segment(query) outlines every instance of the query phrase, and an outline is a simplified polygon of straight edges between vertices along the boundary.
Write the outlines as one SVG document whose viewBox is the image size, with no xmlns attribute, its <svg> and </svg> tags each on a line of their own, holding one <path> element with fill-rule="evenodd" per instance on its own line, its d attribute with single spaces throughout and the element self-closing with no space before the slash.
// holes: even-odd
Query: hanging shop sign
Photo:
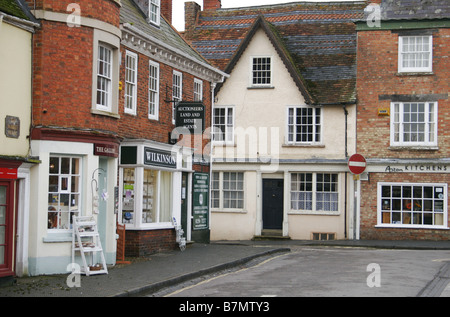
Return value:
<svg viewBox="0 0 450 317">
<path fill-rule="evenodd" d="M 176 128 L 184 128 L 190 131 L 191 134 L 202 134 L 205 129 L 205 106 L 200 102 L 179 102 L 176 108 Z"/>
<path fill-rule="evenodd" d="M 210 228 L 209 227 L 209 175 L 208 173 L 193 173 L 193 210 L 192 208 L 193 215 L 193 230 L 202 230 Z"/>
<path fill-rule="evenodd" d="M 158 150 L 153 148 L 145 147 L 144 150 L 144 164 L 147 165 L 163 167 L 176 169 L 177 165 L 177 158 L 175 154 L 169 151 Z"/>
</svg>

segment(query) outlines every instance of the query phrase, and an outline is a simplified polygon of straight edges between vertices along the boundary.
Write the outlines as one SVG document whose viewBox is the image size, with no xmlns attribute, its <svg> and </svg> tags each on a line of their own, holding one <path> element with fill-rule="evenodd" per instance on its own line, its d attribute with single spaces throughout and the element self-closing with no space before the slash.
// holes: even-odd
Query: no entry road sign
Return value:
<svg viewBox="0 0 450 317">
<path fill-rule="evenodd" d="M 357 175 L 361 174 L 366 170 L 366 166 L 367 166 L 366 160 L 362 155 L 358 154 L 355 154 L 351 156 L 348 162 L 348 166 L 350 170 L 352 173 Z"/>
</svg>

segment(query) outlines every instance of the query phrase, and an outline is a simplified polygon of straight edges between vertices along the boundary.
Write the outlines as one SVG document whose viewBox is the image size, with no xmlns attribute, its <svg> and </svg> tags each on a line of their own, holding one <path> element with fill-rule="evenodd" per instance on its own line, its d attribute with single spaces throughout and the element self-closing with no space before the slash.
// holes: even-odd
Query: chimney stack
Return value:
<svg viewBox="0 0 450 317">
<path fill-rule="evenodd" d="M 171 25 L 172 23 L 172 11 L 173 3 L 172 5 L 173 0 L 161 0 L 161 14 L 168 20 Z"/>
<path fill-rule="evenodd" d="M 203 3 L 203 10 L 205 11 L 212 10 L 214 11 L 221 8 L 221 0 L 204 0 Z"/>
<path fill-rule="evenodd" d="M 185 2 L 185 31 L 188 33 L 193 29 L 195 28 L 199 12 L 201 11 L 201 7 L 198 3 L 194 2 Z"/>
</svg>

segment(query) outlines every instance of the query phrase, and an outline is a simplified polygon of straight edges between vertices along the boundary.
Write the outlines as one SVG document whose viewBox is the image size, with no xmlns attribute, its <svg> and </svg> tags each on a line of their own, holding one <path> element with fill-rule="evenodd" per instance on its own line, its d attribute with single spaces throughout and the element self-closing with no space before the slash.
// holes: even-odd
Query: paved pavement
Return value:
<svg viewBox="0 0 450 317">
<path fill-rule="evenodd" d="M 177 250 L 160 253 L 144 258 L 133 258 L 131 264 L 119 264 L 110 268 L 107 275 L 80 276 L 79 287 L 70 288 L 67 283 L 69 274 L 45 276 L 17 278 L 14 285 L 0 288 L 0 297 L 116 297 L 137 296 L 143 292 L 156 292 L 162 288 L 174 285 L 200 276 L 235 267 L 244 265 L 252 260 L 271 256 L 285 252 L 290 252 L 290 247 L 297 246 L 334 246 L 402 249 L 450 250 L 450 241 L 316 241 L 278 240 L 268 240 L 264 241 L 219 241 L 208 244 L 192 244 L 183 252 Z M 445 270 L 436 279 L 435 283 L 446 283 L 450 281 L 449 270 Z M 450 297 L 450 285 L 442 292 L 441 297 Z M 78 282 L 74 277 L 69 281 Z"/>
</svg>

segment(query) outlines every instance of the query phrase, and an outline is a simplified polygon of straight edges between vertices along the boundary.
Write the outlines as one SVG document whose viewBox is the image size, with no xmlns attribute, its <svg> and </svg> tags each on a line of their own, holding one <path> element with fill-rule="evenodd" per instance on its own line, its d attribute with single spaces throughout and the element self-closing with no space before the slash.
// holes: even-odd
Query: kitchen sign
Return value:
<svg viewBox="0 0 450 317">
<path fill-rule="evenodd" d="M 190 131 L 191 134 L 202 134 L 205 129 L 205 106 L 200 102 L 179 102 L 176 108 L 176 128 L 184 128 Z"/>
</svg>

